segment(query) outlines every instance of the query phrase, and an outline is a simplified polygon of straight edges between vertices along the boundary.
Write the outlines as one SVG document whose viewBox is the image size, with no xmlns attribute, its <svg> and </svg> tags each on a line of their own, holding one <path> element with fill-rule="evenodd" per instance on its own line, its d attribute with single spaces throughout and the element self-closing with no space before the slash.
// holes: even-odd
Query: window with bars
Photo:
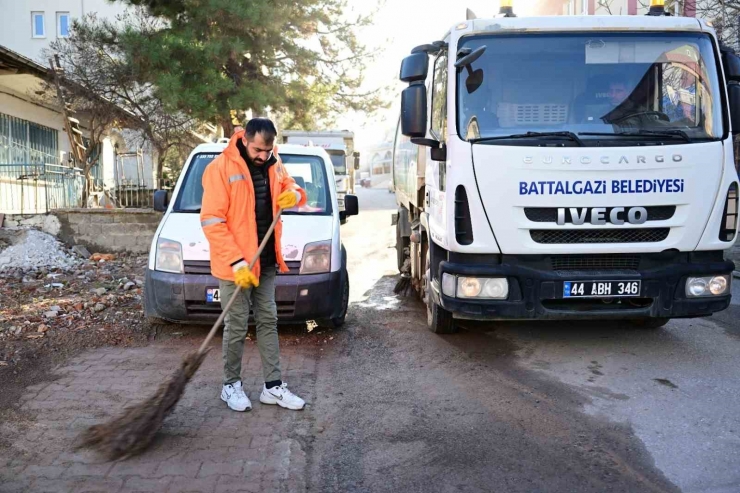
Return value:
<svg viewBox="0 0 740 493">
<path fill-rule="evenodd" d="M 59 164 L 58 131 L 54 129 L 22 119 L 0 113 L 0 164 Z"/>
</svg>

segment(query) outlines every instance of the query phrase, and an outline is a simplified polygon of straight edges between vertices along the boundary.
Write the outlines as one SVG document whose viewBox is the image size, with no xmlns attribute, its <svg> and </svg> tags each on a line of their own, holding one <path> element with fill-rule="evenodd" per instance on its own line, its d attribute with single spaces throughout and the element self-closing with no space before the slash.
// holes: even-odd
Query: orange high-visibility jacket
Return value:
<svg viewBox="0 0 740 493">
<path fill-rule="evenodd" d="M 202 179 L 204 190 L 200 217 L 201 225 L 210 245 L 211 269 L 213 276 L 219 279 L 233 281 L 234 277 L 232 265 L 243 259 L 250 263 L 258 248 L 254 187 L 247 165 L 242 158 L 236 144 L 244 134 L 244 130 L 233 135 L 227 148 L 207 166 Z M 274 215 L 278 212 L 277 197 L 287 190 L 299 191 L 301 198 L 297 205 L 305 205 L 307 198 L 306 193 L 296 185 L 295 181 L 286 171 L 278 155 L 276 146 L 274 154 L 278 162 L 269 168 L 269 180 Z M 281 250 L 282 221 L 278 221 L 274 230 L 276 257 L 280 272 L 288 272 L 288 268 L 284 261 Z M 258 278 L 260 274 L 259 259 L 252 270 Z"/>
</svg>

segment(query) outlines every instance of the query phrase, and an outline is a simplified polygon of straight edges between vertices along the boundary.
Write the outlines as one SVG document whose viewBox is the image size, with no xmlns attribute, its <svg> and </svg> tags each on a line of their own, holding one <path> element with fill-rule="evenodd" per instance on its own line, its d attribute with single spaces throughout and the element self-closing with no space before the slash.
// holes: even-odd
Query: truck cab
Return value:
<svg viewBox="0 0 740 493">
<path fill-rule="evenodd" d="M 355 193 L 355 172 L 360 166 L 360 153 L 354 150 L 354 134 L 348 130 L 336 131 L 305 131 L 287 130 L 282 133 L 282 142 L 298 145 L 323 148 L 329 155 L 334 168 L 335 184 L 338 200 L 341 224 L 345 223 L 348 217 L 345 211 L 345 195 Z"/>
<path fill-rule="evenodd" d="M 349 279 L 347 271 L 347 252 L 341 241 L 339 212 L 331 158 L 322 148 L 285 144 L 278 148 L 285 168 L 307 194 L 307 205 L 283 211 L 281 219 L 283 223 L 282 252 L 290 271 L 276 278 L 276 298 L 279 322 L 304 322 L 310 320 L 336 327 L 344 324 L 349 296 Z M 145 313 L 150 319 L 181 323 L 214 322 L 221 312 L 218 280 L 211 275 L 209 244 L 201 227 L 199 216 L 203 192 L 202 177 L 206 167 L 228 146 L 225 142 L 197 146 L 186 161 L 171 198 L 167 191 L 156 191 L 154 209 L 165 212 L 152 241 L 145 281 Z M 347 215 L 355 215 L 358 211 L 357 197 L 350 195 L 345 198 Z"/>
<path fill-rule="evenodd" d="M 470 19 L 455 25 L 442 39 L 418 46 L 401 64 L 400 79 L 409 85 L 401 94 L 401 111 L 393 158 L 393 182 L 398 204 L 396 223 L 399 267 L 427 303 L 430 330 L 441 333 L 454 331 L 458 320 L 624 319 L 646 327 L 662 327 L 670 318 L 706 316 L 729 306 L 733 264 L 724 260 L 722 253 L 736 241 L 738 180 L 732 136 L 740 131 L 740 72 L 737 57 L 721 49 L 713 28 L 697 19 L 656 15 Z"/>
</svg>

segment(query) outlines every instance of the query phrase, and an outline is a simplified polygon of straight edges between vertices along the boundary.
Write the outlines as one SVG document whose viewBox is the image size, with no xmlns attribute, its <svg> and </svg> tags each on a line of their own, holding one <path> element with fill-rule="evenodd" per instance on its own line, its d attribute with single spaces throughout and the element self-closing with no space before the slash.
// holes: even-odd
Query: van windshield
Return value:
<svg viewBox="0 0 740 493">
<path fill-rule="evenodd" d="M 506 140 L 507 136 L 520 137 L 528 132 L 571 132 L 580 136 L 585 145 L 596 145 L 597 140 L 624 141 L 627 136 L 662 139 L 667 135 L 676 135 L 676 143 L 718 139 L 724 135 L 721 91 L 712 42 L 708 35 L 688 33 L 589 33 L 575 34 L 483 35 L 464 37 L 459 47 L 473 50 L 486 44 L 485 53 L 471 65 L 477 76 L 471 78 L 467 70 L 458 71 L 458 132 L 463 139 L 498 145 L 542 145 L 542 139 L 533 139 L 527 144 L 520 139 Z"/>
<path fill-rule="evenodd" d="M 316 156 L 285 154 L 280 155 L 286 170 L 295 180 L 298 185 L 307 192 L 308 200 L 305 206 L 284 211 L 283 215 L 332 215 L 332 210 L 329 189 L 329 183 L 325 171 L 323 158 Z M 203 192 L 202 177 L 207 166 L 217 157 L 220 153 L 201 153 L 195 155 L 184 179 L 173 208 L 174 212 L 189 213 L 199 213 L 201 208 Z"/>
</svg>

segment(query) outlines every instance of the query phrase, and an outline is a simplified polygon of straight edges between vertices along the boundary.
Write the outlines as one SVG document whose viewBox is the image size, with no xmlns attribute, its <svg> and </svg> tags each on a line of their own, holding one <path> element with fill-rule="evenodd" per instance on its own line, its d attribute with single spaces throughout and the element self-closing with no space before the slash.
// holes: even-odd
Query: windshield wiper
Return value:
<svg viewBox="0 0 740 493">
<path fill-rule="evenodd" d="M 522 134 L 516 134 L 501 136 L 489 137 L 485 137 L 474 139 L 470 139 L 469 142 L 476 143 L 499 140 L 501 140 L 535 138 L 548 137 L 566 137 L 577 143 L 577 145 L 582 147 L 585 145 L 581 139 L 574 132 L 566 131 L 557 131 L 553 132 L 529 132 Z"/>
<path fill-rule="evenodd" d="M 691 142 L 691 139 L 685 131 L 676 129 L 658 130 L 649 130 L 645 129 L 638 132 L 621 132 L 611 133 L 603 132 L 605 133 L 595 132 L 579 132 L 578 135 L 585 136 L 613 136 L 636 137 L 678 137 L 687 142 Z"/>
</svg>

